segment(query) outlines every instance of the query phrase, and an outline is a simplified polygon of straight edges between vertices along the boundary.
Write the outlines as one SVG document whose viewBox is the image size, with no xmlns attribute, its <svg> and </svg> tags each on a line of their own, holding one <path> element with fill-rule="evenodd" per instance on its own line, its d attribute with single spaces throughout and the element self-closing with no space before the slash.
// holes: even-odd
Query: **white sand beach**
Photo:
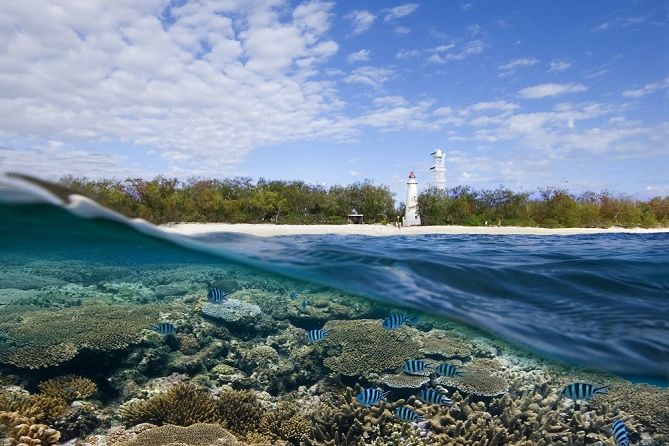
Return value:
<svg viewBox="0 0 669 446">
<path fill-rule="evenodd" d="M 292 235 L 325 234 L 381 236 L 435 234 L 474 234 L 497 235 L 562 235 L 622 233 L 632 233 L 639 234 L 663 232 L 669 232 L 669 228 L 659 228 L 655 229 L 635 228 L 631 229 L 615 227 L 605 229 L 599 228 L 568 228 L 554 229 L 533 227 L 495 226 L 422 226 L 398 228 L 392 225 L 371 224 L 359 225 L 290 225 L 256 224 L 193 223 L 179 223 L 159 226 L 165 231 L 184 235 L 197 235 L 216 232 L 222 232 L 241 233 L 264 237 Z"/>
</svg>

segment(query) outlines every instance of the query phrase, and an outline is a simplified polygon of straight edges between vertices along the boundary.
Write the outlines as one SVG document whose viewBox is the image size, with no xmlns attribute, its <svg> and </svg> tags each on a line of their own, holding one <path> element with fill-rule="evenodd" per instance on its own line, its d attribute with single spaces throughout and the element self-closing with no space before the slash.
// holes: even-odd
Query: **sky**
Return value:
<svg viewBox="0 0 669 446">
<path fill-rule="evenodd" d="M 0 171 L 17 171 L 52 180 L 67 174 L 92 178 L 231 176 L 304 181 L 328 186 L 366 180 L 388 185 L 402 201 L 409 172 L 415 170 L 420 189 L 430 186 L 431 152 L 440 147 L 446 154 L 447 186 L 469 185 L 477 189 L 504 186 L 521 192 L 543 187 L 564 187 L 576 192 L 605 189 L 642 198 L 669 194 L 669 4 L 664 1 L 512 1 L 442 0 L 407 2 L 376 1 L 132 0 L 52 0 L 24 0 L 3 3 L 0 25 Z"/>
</svg>

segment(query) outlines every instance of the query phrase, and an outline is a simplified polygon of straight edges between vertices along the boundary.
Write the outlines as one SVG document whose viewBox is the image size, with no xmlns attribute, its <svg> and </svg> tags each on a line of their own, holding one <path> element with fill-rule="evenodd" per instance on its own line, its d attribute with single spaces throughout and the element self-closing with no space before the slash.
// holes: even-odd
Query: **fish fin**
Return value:
<svg viewBox="0 0 669 446">
<path fill-rule="evenodd" d="M 383 391 L 381 395 L 381 398 L 382 400 L 386 398 L 386 397 L 390 392 L 390 390 L 386 391 Z"/>
</svg>

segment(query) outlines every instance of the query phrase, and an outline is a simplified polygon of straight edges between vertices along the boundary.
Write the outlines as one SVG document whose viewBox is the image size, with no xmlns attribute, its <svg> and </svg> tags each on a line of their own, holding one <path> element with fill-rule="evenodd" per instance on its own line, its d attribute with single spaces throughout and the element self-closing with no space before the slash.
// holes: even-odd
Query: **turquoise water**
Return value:
<svg viewBox="0 0 669 446">
<path fill-rule="evenodd" d="M 522 236 L 427 236 L 411 237 L 307 236 L 266 239 L 235 235 L 210 234 L 191 239 L 168 237 L 146 224 L 130 222 L 80 200 L 64 208 L 57 200 L 7 201 L 19 195 L 12 185 L 4 187 L 0 215 L 0 410 L 27 416 L 58 431 L 62 440 L 110 441 L 109 429 L 125 429 L 129 440 L 138 441 L 131 427 L 143 421 L 189 426 L 194 421 L 215 421 L 249 444 L 349 444 L 595 444 L 611 440 L 610 426 L 615 418 L 624 418 L 633 440 L 666 445 L 669 397 L 666 389 L 629 383 L 626 379 L 665 385 L 669 367 L 669 237 L 665 234 L 550 237 Z M 241 427 L 232 422 L 252 409 L 181 418 L 121 409 L 129 405 L 159 397 L 186 383 L 208 391 L 216 405 L 245 391 L 260 402 L 256 421 Z M 39 406 L 52 381 L 73 375 L 92 380 L 98 391 L 83 398 L 88 405 L 64 397 L 65 413 Z M 576 403 L 560 396 L 563 388 L 574 381 L 611 386 L 609 393 Z M 452 377 L 401 372 L 405 360 L 420 359 L 435 368 L 441 363 L 455 364 L 464 375 Z M 365 408 L 351 399 L 365 387 L 391 391 L 386 401 Z M 421 403 L 416 397 L 420 388 L 435 388 L 452 398 L 453 405 L 441 407 Z M 380 321 L 393 313 L 411 315 L 416 323 L 385 331 Z M 391 414 L 406 405 L 426 420 L 406 423 Z M 230 294 L 224 304 L 207 303 L 207 290 L 215 286 Z M 152 324 L 172 323 L 176 333 L 163 336 L 151 330 Z M 308 342 L 307 331 L 324 328 L 328 334 L 321 341 Z M 280 416 L 303 429 L 289 435 Z"/>
</svg>

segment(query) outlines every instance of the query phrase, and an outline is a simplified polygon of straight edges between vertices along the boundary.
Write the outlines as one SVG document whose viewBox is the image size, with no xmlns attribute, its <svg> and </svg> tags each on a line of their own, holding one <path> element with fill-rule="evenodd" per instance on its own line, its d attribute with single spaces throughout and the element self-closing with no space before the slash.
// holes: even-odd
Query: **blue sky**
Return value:
<svg viewBox="0 0 669 446">
<path fill-rule="evenodd" d="M 50 179 L 66 174 L 92 177 L 167 176 L 243 176 L 303 180 L 330 185 L 370 179 L 391 186 L 401 200 L 408 171 L 415 170 L 421 187 L 429 185 L 430 154 L 437 146 L 446 152 L 447 185 L 468 184 L 476 188 L 506 187 L 529 191 L 541 186 L 565 186 L 574 191 L 607 189 L 640 197 L 669 194 L 669 32 L 666 1 L 520 1 L 324 2 L 223 0 L 219 1 L 52 1 L 28 0 L 4 4 L 0 24 L 0 171 L 22 171 Z"/>
</svg>

